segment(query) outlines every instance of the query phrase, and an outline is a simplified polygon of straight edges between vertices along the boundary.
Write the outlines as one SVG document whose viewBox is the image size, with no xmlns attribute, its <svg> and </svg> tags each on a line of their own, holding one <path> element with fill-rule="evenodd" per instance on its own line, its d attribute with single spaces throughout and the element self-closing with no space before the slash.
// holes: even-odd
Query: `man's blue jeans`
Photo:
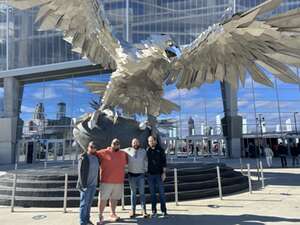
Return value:
<svg viewBox="0 0 300 225">
<path fill-rule="evenodd" d="M 129 175 L 128 177 L 131 193 L 131 208 L 134 213 L 136 209 L 137 193 L 137 188 L 139 191 L 141 207 L 144 212 L 146 212 L 145 195 L 145 178 L 144 174 L 140 174 L 142 175 L 136 176 Z"/>
<path fill-rule="evenodd" d="M 157 213 L 157 207 L 156 209 L 157 199 L 156 192 L 158 187 L 159 196 L 160 200 L 161 211 L 164 213 L 166 213 L 167 209 L 166 208 L 166 201 L 164 189 L 164 185 L 160 175 L 148 175 L 148 182 L 151 195 L 152 209 L 152 213 Z"/>
<path fill-rule="evenodd" d="M 96 191 L 96 186 L 88 186 L 86 190 L 84 191 L 80 191 L 80 225 L 85 225 L 89 222 L 90 218 L 90 211 Z"/>
</svg>

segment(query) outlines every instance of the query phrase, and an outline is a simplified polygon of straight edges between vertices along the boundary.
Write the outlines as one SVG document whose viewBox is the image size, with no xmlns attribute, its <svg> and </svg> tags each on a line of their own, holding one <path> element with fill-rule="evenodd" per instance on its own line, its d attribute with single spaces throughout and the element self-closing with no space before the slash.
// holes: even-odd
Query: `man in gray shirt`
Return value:
<svg viewBox="0 0 300 225">
<path fill-rule="evenodd" d="M 98 180 L 99 166 L 99 162 L 98 157 L 95 156 L 96 151 L 96 147 L 93 142 L 90 142 L 87 151 L 82 154 L 79 160 L 78 167 L 78 178 L 77 187 L 80 192 L 80 225 L 90 225 L 94 224 L 90 221 L 90 211 L 96 191 L 96 188 Z"/>
<path fill-rule="evenodd" d="M 139 189 L 140 199 L 143 217 L 147 219 L 148 215 L 146 212 L 145 196 L 144 192 L 145 186 L 145 174 L 147 171 L 148 165 L 146 149 L 140 148 L 140 144 L 139 140 L 135 138 L 135 139 L 132 140 L 132 147 L 123 150 L 128 154 L 128 178 L 131 191 L 131 207 L 130 218 L 134 218 L 136 215 L 136 202 L 137 198 L 136 196 L 137 192 L 137 188 Z"/>
</svg>

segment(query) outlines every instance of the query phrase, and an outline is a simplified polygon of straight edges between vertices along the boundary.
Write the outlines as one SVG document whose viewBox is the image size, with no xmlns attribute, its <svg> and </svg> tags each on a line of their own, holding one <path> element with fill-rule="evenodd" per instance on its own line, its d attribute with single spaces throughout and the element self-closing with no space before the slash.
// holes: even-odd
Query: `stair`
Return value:
<svg viewBox="0 0 300 225">
<path fill-rule="evenodd" d="M 174 174 L 173 169 L 175 166 L 178 170 L 178 191 L 179 201 L 185 200 L 198 199 L 216 196 L 219 195 L 216 171 L 217 164 L 194 165 L 192 164 L 174 164 L 176 165 L 171 165 L 167 173 L 167 178 L 165 184 L 166 201 L 174 201 L 175 197 L 174 192 Z M 64 185 L 65 178 L 63 174 L 53 175 L 26 174 L 22 173 L 22 175 L 18 175 L 16 190 L 15 205 L 25 207 L 63 207 Z M 231 194 L 245 190 L 248 186 L 248 180 L 242 174 L 223 164 L 218 164 L 220 168 L 222 184 L 222 190 L 224 195 Z M 0 177 L 0 205 L 10 205 L 11 203 L 12 188 L 13 184 L 13 173 L 6 173 Z M 77 175 L 69 175 L 68 184 L 68 194 L 67 207 L 78 207 L 79 203 L 79 193 L 76 187 Z M 126 205 L 130 204 L 130 190 L 126 179 L 124 188 L 125 200 Z M 150 196 L 148 187 L 146 181 L 146 201 L 150 203 Z M 97 194 L 94 199 L 94 205 L 97 205 Z"/>
</svg>

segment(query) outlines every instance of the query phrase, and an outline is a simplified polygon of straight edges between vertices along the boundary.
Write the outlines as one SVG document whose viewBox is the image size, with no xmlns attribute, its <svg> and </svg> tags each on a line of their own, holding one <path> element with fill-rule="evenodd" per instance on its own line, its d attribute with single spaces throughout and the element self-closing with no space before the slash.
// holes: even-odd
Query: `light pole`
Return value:
<svg viewBox="0 0 300 225">
<path fill-rule="evenodd" d="M 292 113 L 294 114 L 294 124 L 295 128 L 296 136 L 298 135 L 297 126 L 296 114 L 297 116 L 298 112 L 297 112 Z"/>
<path fill-rule="evenodd" d="M 258 122 L 260 129 L 260 134 L 261 138 L 258 138 L 258 157 L 259 155 L 258 159 L 256 156 L 257 166 L 257 174 L 258 180 L 260 180 L 259 167 L 259 162 L 261 159 L 261 150 L 264 150 L 260 148 L 262 148 L 263 136 L 262 122 L 265 120 L 262 114 L 260 112 L 258 115 L 258 119 L 256 116 L 256 123 L 257 121 L 256 125 L 256 127 Z"/>
<path fill-rule="evenodd" d="M 261 116 L 264 116 L 260 113 L 259 115 L 258 113 L 258 118 L 256 118 L 257 123 L 258 122 L 260 129 L 261 142 L 263 142 L 263 131 L 262 126 L 264 125 L 261 123 L 265 121 L 264 117 Z M 261 144 L 259 141 L 259 146 L 260 148 L 260 144 Z"/>
</svg>

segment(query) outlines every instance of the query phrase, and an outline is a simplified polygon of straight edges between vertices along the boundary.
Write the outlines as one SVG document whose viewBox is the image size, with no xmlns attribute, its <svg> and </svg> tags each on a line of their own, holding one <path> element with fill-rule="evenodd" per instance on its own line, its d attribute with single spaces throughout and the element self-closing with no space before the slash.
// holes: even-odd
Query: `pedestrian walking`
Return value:
<svg viewBox="0 0 300 225">
<path fill-rule="evenodd" d="M 281 142 L 278 147 L 278 152 L 281 159 L 282 168 L 287 167 L 287 158 L 286 160 L 287 153 L 287 149 L 283 144 L 282 142 Z"/>
<path fill-rule="evenodd" d="M 265 145 L 267 146 L 264 148 L 265 157 L 266 157 L 267 164 L 269 168 L 272 167 L 272 159 L 274 155 L 273 151 L 272 150 L 269 145 Z"/>
<path fill-rule="evenodd" d="M 290 148 L 292 159 L 292 164 L 294 168 L 296 165 L 296 164 L 299 165 L 299 161 L 298 157 L 299 155 L 298 148 L 296 144 L 295 142 Z"/>
</svg>

